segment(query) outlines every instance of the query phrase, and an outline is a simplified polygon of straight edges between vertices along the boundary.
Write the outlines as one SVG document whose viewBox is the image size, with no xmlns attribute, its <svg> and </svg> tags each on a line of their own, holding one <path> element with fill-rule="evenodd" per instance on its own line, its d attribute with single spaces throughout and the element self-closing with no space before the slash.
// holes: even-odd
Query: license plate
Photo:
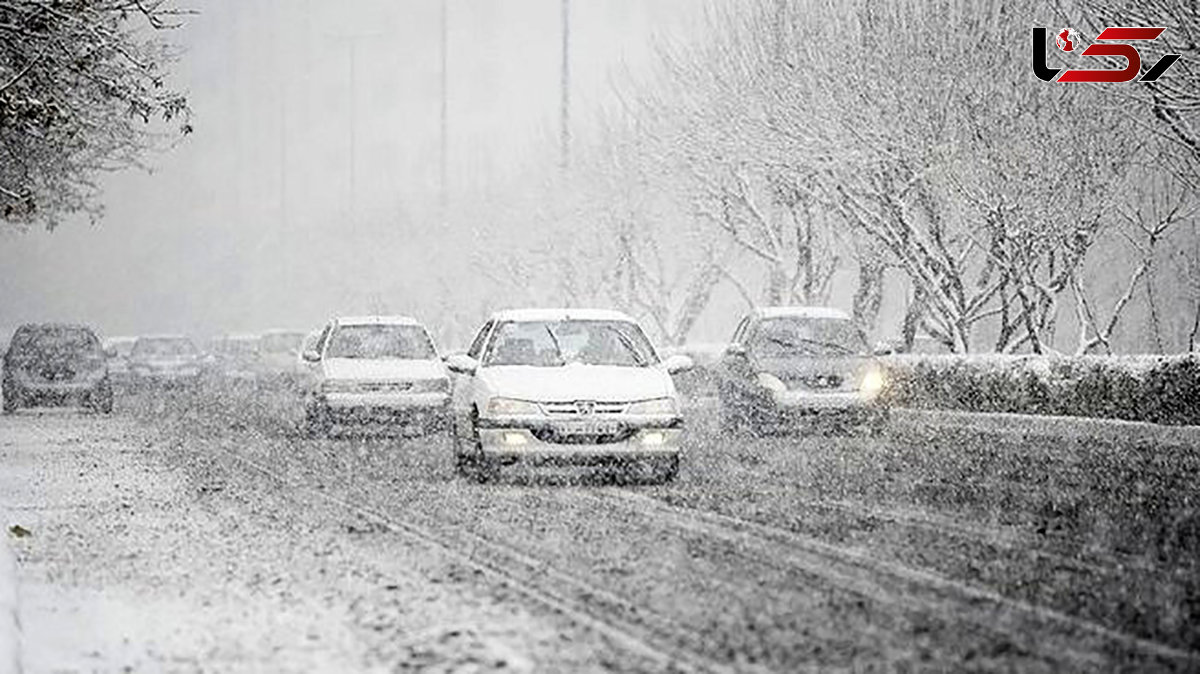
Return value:
<svg viewBox="0 0 1200 674">
<path fill-rule="evenodd" d="M 564 423 L 556 425 L 555 430 L 562 435 L 612 435 L 617 434 L 620 430 L 620 426 L 618 423 L 609 421 L 583 421 L 579 422 Z"/>
</svg>

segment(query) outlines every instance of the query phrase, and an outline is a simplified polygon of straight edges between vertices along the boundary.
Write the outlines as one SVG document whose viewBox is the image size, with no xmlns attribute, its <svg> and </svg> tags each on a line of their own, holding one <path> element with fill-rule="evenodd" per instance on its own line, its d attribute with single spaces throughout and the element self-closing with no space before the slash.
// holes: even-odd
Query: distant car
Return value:
<svg viewBox="0 0 1200 674">
<path fill-rule="evenodd" d="M 879 429 L 887 419 L 887 409 L 879 400 L 885 382 L 883 370 L 867 345 L 866 338 L 846 313 L 822 307 L 773 307 L 757 309 L 740 322 L 718 368 L 718 385 L 722 427 L 725 432 L 751 431 L 766 432 L 789 429 L 803 419 L 821 416 Z"/>
<path fill-rule="evenodd" d="M 457 375 L 453 400 L 455 458 L 459 472 L 485 481 L 494 477 L 502 465 L 517 463 L 648 468 L 661 482 L 674 479 L 680 464 L 679 440 L 683 421 L 678 397 L 670 375 L 689 369 L 691 362 L 686 356 L 674 356 L 663 363 L 635 319 L 616 311 L 580 309 L 532 310 L 496 312 L 483 326 L 466 354 L 447 357 L 447 366 Z"/>
<path fill-rule="evenodd" d="M 295 331 L 273 330 L 264 332 L 258 343 L 260 378 L 269 382 L 289 386 L 297 384 L 302 371 L 301 349 L 306 333 Z"/>
<path fill-rule="evenodd" d="M 310 435 L 324 436 L 336 428 L 392 430 L 410 433 L 433 433 L 445 428 L 449 399 L 448 374 L 425 327 L 412 318 L 399 316 L 336 317 L 325 326 L 315 344 L 302 355 L 311 372 L 305 379 L 305 422 Z"/>
<path fill-rule="evenodd" d="M 99 340 L 91 329 L 82 325 L 56 324 L 25 324 L 16 330 L 4 357 L 0 386 L 3 392 L 3 412 L 10 413 L 23 406 L 50 404 L 78 404 L 107 414 L 112 411 L 113 395 L 106 358 Z"/>
<path fill-rule="evenodd" d="M 115 389 L 124 389 L 130 387 L 132 380 L 132 375 L 129 368 L 129 357 L 137 337 L 112 337 L 104 340 L 103 345 L 105 354 L 108 359 L 109 377 Z"/>
<path fill-rule="evenodd" d="M 204 357 L 189 337 L 180 335 L 138 336 L 130 353 L 129 366 L 135 386 L 193 386 L 198 385 L 204 373 L 205 363 Z"/>
<path fill-rule="evenodd" d="M 228 382 L 251 384 L 256 383 L 263 372 L 260 349 L 261 337 L 254 334 L 238 334 L 219 337 L 212 343 L 212 354 L 214 361 L 214 368 L 217 375 Z"/>
</svg>

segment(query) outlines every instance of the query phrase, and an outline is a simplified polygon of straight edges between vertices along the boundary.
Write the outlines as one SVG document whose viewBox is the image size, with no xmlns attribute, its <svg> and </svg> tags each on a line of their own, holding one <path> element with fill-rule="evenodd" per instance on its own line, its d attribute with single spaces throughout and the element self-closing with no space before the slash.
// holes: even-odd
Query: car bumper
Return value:
<svg viewBox="0 0 1200 674">
<path fill-rule="evenodd" d="M 486 458 L 505 463 L 524 463 L 587 466 L 619 464 L 659 460 L 670 460 L 679 456 L 683 422 L 677 418 L 635 422 L 619 421 L 617 432 L 603 437 L 571 435 L 569 431 L 572 426 L 546 422 L 490 422 L 481 420 L 478 432 L 482 454 Z"/>
<path fill-rule="evenodd" d="M 444 393 L 403 394 L 399 393 L 328 393 L 317 397 L 316 401 L 331 423 L 342 425 L 361 425 L 414 426 L 428 429 L 443 426 L 449 417 L 449 395 Z"/>
</svg>

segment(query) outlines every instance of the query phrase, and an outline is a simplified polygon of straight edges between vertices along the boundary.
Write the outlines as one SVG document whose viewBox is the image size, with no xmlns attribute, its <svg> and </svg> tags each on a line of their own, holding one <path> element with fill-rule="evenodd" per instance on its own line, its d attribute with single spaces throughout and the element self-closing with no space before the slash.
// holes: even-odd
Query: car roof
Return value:
<svg viewBox="0 0 1200 674">
<path fill-rule="evenodd" d="M 261 337 L 256 334 L 234 334 L 232 335 L 224 335 L 219 339 L 226 341 L 258 341 Z"/>
<path fill-rule="evenodd" d="M 182 334 L 165 334 L 151 334 L 138 336 L 135 341 L 140 340 L 190 340 L 189 336 Z"/>
<path fill-rule="evenodd" d="M 398 315 L 364 315 L 362 316 L 340 316 L 333 319 L 336 324 L 341 325 L 406 325 L 421 326 L 422 324 L 414 318 L 408 316 Z"/>
<path fill-rule="evenodd" d="M 814 306 L 778 306 L 774 307 L 757 307 L 753 313 L 760 318 L 801 318 L 850 320 L 850 316 L 844 311 L 830 307 Z"/>
<path fill-rule="evenodd" d="M 263 331 L 262 336 L 294 335 L 298 335 L 302 336 L 308 333 L 302 330 L 276 329 Z"/>
<path fill-rule="evenodd" d="M 496 312 L 491 317 L 495 321 L 506 322 L 560 321 L 569 320 L 596 320 L 619 321 L 636 323 L 635 319 L 622 312 L 604 309 L 576 308 L 529 308 L 505 310 Z"/>
<path fill-rule="evenodd" d="M 104 343 L 109 344 L 114 344 L 131 343 L 136 341 L 137 337 L 131 336 L 114 336 L 103 339 Z"/>
</svg>

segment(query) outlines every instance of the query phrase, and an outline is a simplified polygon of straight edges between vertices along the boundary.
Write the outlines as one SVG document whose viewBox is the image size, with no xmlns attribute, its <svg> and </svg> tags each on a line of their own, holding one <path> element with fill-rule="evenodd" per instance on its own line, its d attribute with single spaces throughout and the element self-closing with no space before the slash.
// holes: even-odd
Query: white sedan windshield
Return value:
<svg viewBox="0 0 1200 674">
<path fill-rule="evenodd" d="M 368 325 L 345 325 L 338 327 L 333 334 L 325 355 L 331 358 L 388 359 L 428 360 L 435 357 L 433 346 L 425 330 L 421 326 L 408 325 L 366 324 Z"/>
<path fill-rule="evenodd" d="M 643 367 L 657 363 L 653 349 L 639 327 L 635 324 L 624 321 L 584 320 L 503 322 L 497 327 L 485 359 L 485 365 L 517 365 L 547 367 L 561 366 L 572 362 L 593 365 Z"/>
</svg>

